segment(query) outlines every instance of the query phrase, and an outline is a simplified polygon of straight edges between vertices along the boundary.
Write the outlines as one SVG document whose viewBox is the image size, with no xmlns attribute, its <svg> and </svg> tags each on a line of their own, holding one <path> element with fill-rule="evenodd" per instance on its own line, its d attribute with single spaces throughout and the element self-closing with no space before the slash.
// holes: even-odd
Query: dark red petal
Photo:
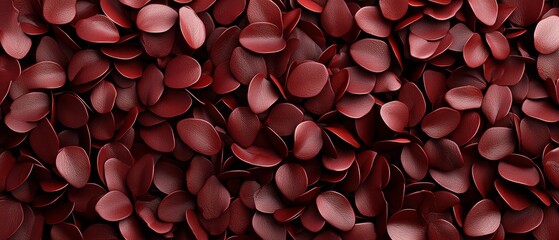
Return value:
<svg viewBox="0 0 559 240">
<path fill-rule="evenodd" d="M 388 37 L 391 32 L 392 23 L 384 18 L 380 11 L 379 7 L 373 6 L 366 6 L 359 9 L 359 10 L 355 15 L 355 20 L 357 25 L 365 32 L 374 36 L 381 37 Z"/>
<path fill-rule="evenodd" d="M 126 218 L 131 215 L 133 211 L 133 207 L 130 201 L 126 195 L 119 191 L 112 191 L 102 196 L 96 204 L 95 208 L 98 214 L 104 219 L 108 221 L 118 221 Z"/>
<path fill-rule="evenodd" d="M 444 137 L 449 134 L 456 129 L 460 122 L 460 113 L 453 109 L 445 107 L 434 110 L 425 116 L 422 122 L 421 127 L 424 132 L 428 135 L 433 138 L 440 138 Z"/>
<path fill-rule="evenodd" d="M 526 233 L 532 231 L 539 226 L 542 222 L 544 218 L 544 211 L 540 207 L 536 206 L 531 206 L 521 211 L 508 210 L 503 214 L 502 219 L 502 224 L 506 232 L 519 234 L 522 233 Z"/>
<path fill-rule="evenodd" d="M 557 30 L 559 22 L 559 16 L 550 16 L 538 22 L 534 32 L 534 45 L 537 51 L 543 54 L 550 54 L 556 51 L 559 47 L 559 41 L 555 34 Z"/>
<path fill-rule="evenodd" d="M 317 198 L 316 203 L 317 207 L 320 214 L 328 223 L 340 230 L 345 231 L 349 231 L 354 227 L 355 223 L 355 215 L 350 203 L 343 195 L 337 192 L 333 191 L 329 191 L 321 193 Z"/>
<path fill-rule="evenodd" d="M 411 209 L 405 209 L 399 211 L 392 215 L 388 221 L 387 226 L 387 231 L 389 236 L 393 239 L 426 239 L 426 235 L 427 231 L 426 227 L 421 222 L 419 213 L 415 210 Z"/>
<path fill-rule="evenodd" d="M 252 112 L 249 108 L 244 107 L 240 107 L 234 109 L 229 116 L 227 123 L 227 129 L 230 135 L 236 143 L 243 147 L 250 147 L 256 138 L 261 127 L 261 123 L 256 114 Z"/>
<path fill-rule="evenodd" d="M 239 41 L 242 46 L 252 51 L 257 53 L 264 54 L 275 53 L 283 50 L 286 46 L 286 41 L 282 37 L 282 31 L 275 25 L 271 23 L 265 22 L 256 22 L 250 24 L 240 32 Z"/>
<path fill-rule="evenodd" d="M 538 184 L 540 179 L 540 175 L 538 170 L 535 164 L 528 158 L 522 155 L 513 154 L 499 162 L 498 169 L 499 174 L 505 179 L 512 182 L 521 184 L 529 186 L 534 186 Z"/>
<path fill-rule="evenodd" d="M 76 23 L 76 32 L 79 37 L 87 41 L 94 43 L 115 43 L 119 40 L 120 36 L 118 30 L 114 24 L 110 19 L 103 15 L 96 15 L 81 20 Z"/>
<path fill-rule="evenodd" d="M 178 17 L 178 13 L 173 9 L 168 6 L 160 4 L 150 4 L 143 7 L 138 13 L 136 19 L 136 25 L 140 30 L 151 33 L 161 33 L 166 31 L 170 29 L 175 23 Z"/>
<path fill-rule="evenodd" d="M 322 137 L 322 131 L 318 125 L 312 121 L 306 121 L 299 124 L 295 130 L 294 137 L 294 141 L 293 154 L 299 159 L 303 160 L 307 160 L 312 158 L 318 154 L 322 148 L 323 144 Z"/>
<path fill-rule="evenodd" d="M 412 143 L 404 146 L 401 153 L 400 158 L 402 165 L 404 171 L 411 177 L 416 180 L 421 180 L 426 176 L 428 169 L 428 161 L 427 156 L 422 147 L 416 143 Z"/>
<path fill-rule="evenodd" d="M 222 147 L 222 143 L 218 134 L 214 127 L 208 122 L 201 119 L 190 118 L 181 120 L 177 124 L 177 129 L 179 136 L 184 143 L 194 150 L 205 155 L 212 155 L 216 154 L 220 151 Z"/>
<path fill-rule="evenodd" d="M 91 171 L 91 167 L 89 157 L 83 148 L 75 146 L 69 146 L 61 149 L 60 150 L 56 158 L 56 168 L 63 178 L 70 183 L 73 187 L 80 188 L 84 187 L 88 182 Z"/>
<path fill-rule="evenodd" d="M 488 235 L 494 233 L 499 227 L 501 220 L 501 214 L 498 207 L 490 200 L 484 199 L 475 204 L 465 217 L 463 229 L 465 234 L 472 237 L 476 237 Z"/>
<path fill-rule="evenodd" d="M 498 5 L 496 0 L 468 0 L 469 3 L 472 10 L 476 16 L 480 21 L 486 25 L 491 26 L 496 23 L 498 12 Z"/>
<path fill-rule="evenodd" d="M 409 110 L 407 106 L 403 103 L 399 101 L 392 101 L 382 105 L 380 111 L 380 115 L 385 124 L 392 130 L 396 132 L 403 132 L 405 127 L 408 125 L 409 115 Z"/>
<path fill-rule="evenodd" d="M 18 81 L 22 81 L 23 85 L 27 88 L 32 89 L 53 89 L 62 87 L 66 81 L 66 74 L 64 69 L 57 63 L 49 61 L 41 61 L 25 69 L 21 74 L 18 79 Z"/>
<path fill-rule="evenodd" d="M 193 58 L 189 56 L 185 55 L 179 55 L 171 60 L 167 65 L 165 72 L 165 76 L 164 81 L 166 86 L 179 89 L 183 88 L 187 88 L 195 84 L 200 78 L 202 70 L 200 64 Z"/>
<path fill-rule="evenodd" d="M 0 199 L 0 215 L 5 218 L 4 224 L 0 225 L 0 238 L 7 239 L 17 231 L 24 222 L 24 212 L 21 203 L 8 199 Z"/>
<path fill-rule="evenodd" d="M 50 97 L 46 94 L 42 92 L 30 92 L 15 99 L 10 106 L 10 114 L 16 119 L 21 121 L 34 122 L 39 120 L 46 116 L 50 110 Z"/>
<path fill-rule="evenodd" d="M 405 0 L 380 0 L 379 3 L 380 8 L 384 17 L 390 20 L 397 21 L 395 20 L 400 20 L 406 13 L 408 9 L 408 2 Z"/>
<path fill-rule="evenodd" d="M 250 108 L 254 113 L 259 114 L 268 110 L 279 98 L 279 96 L 274 87 L 273 83 L 266 79 L 265 79 L 263 74 L 257 74 L 250 82 L 247 95 L 248 103 Z"/>
<path fill-rule="evenodd" d="M 480 108 L 482 104 L 483 96 L 481 91 L 477 88 L 473 86 L 464 86 L 451 89 L 445 94 L 445 99 L 448 104 L 453 108 L 457 110 L 464 110 Z"/>
<path fill-rule="evenodd" d="M 479 141 L 478 147 L 478 151 L 480 155 L 490 160 L 498 160 L 503 158 L 513 153 L 514 149 L 515 149 L 514 132 L 512 129 L 503 127 L 494 127 L 485 131 L 481 137 Z"/>
<path fill-rule="evenodd" d="M 505 117 L 508 113 L 511 107 L 512 103 L 512 94 L 509 88 L 507 87 L 495 85 L 491 85 L 487 90 L 483 99 L 481 107 L 484 114 L 489 121 L 489 122 L 493 124 L 498 121 Z"/>
<path fill-rule="evenodd" d="M 371 111 L 375 103 L 375 100 L 373 96 L 369 94 L 361 95 L 357 95 L 347 94 L 338 101 L 336 105 L 336 109 L 341 113 L 348 117 L 356 119 L 364 116 Z"/>
<path fill-rule="evenodd" d="M 204 24 L 193 9 L 187 6 L 179 8 L 179 18 L 180 28 L 183 36 L 187 43 L 191 48 L 196 49 L 200 48 L 204 44 L 206 37 L 206 30 Z"/>
<path fill-rule="evenodd" d="M 509 56 L 510 52 L 510 47 L 508 41 L 505 36 L 501 33 L 497 31 L 496 31 L 485 34 L 485 39 L 487 43 L 488 44 L 493 56 L 494 57 L 498 60 L 504 60 Z"/>
<path fill-rule="evenodd" d="M 463 49 L 463 53 L 464 59 L 467 65 L 472 68 L 476 68 L 480 66 L 485 62 L 489 55 L 489 53 L 485 46 L 484 46 L 480 35 L 474 32 L 465 44 Z"/>
<path fill-rule="evenodd" d="M 197 198 L 197 203 L 200 211 L 205 219 L 214 219 L 222 215 L 229 206 L 230 202 L 230 194 L 228 190 L 223 186 L 215 176 L 210 176 L 206 181 L 198 193 Z"/>
<path fill-rule="evenodd" d="M 297 97 L 305 98 L 309 98 L 318 95 L 324 86 L 327 82 L 329 78 L 328 73 L 326 68 L 323 64 L 316 62 L 309 61 L 301 64 L 294 68 L 291 72 L 287 80 L 287 90 L 293 95 Z"/>
<path fill-rule="evenodd" d="M 271 167 L 276 165 L 280 163 L 282 159 L 273 149 L 265 148 L 255 146 L 251 146 L 247 148 L 242 148 L 236 144 L 232 144 L 231 149 L 234 155 L 241 160 L 252 165 L 262 167 Z"/>
<path fill-rule="evenodd" d="M 276 184 L 278 188 L 286 198 L 290 200 L 294 200 L 298 197 L 302 195 L 307 189 L 308 181 L 307 175 L 305 169 L 297 164 L 289 163 L 283 165 L 276 170 L 275 178 Z"/>
<path fill-rule="evenodd" d="M 257 235 L 264 239 L 286 239 L 286 230 L 284 225 L 276 223 L 276 222 L 272 216 L 257 212 L 254 215 L 252 219 L 252 226 Z"/>
<path fill-rule="evenodd" d="M 352 44 L 350 48 L 350 53 L 354 61 L 362 67 L 372 72 L 378 73 L 386 70 L 389 68 L 391 59 L 389 50 L 387 44 L 383 41 L 376 39 L 367 38 L 358 41 Z"/>
<path fill-rule="evenodd" d="M 559 121 L 559 112 L 549 101 L 541 100 L 534 100 L 526 99 L 522 105 L 522 111 L 527 115 L 531 117 L 542 121 L 551 123 Z"/>
<path fill-rule="evenodd" d="M 294 105 L 289 103 L 281 103 L 272 107 L 272 109 L 269 113 L 266 122 L 266 124 L 280 136 L 288 136 L 293 134 L 297 126 L 302 122 L 304 117 L 302 111 Z"/>
<path fill-rule="evenodd" d="M 351 30 L 353 23 L 353 16 L 344 0 L 329 0 L 325 5 L 321 14 L 321 23 L 326 33 L 334 37 L 341 37 L 347 34 Z"/>
</svg>

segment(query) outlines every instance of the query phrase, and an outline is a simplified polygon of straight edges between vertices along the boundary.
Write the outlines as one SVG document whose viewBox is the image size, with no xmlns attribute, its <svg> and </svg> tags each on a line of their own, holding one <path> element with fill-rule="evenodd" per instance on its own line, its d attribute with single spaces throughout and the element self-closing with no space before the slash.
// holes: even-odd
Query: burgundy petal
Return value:
<svg viewBox="0 0 559 240">
<path fill-rule="evenodd" d="M 240 32 L 239 41 L 242 46 L 252 51 L 257 53 L 264 54 L 275 53 L 283 50 L 286 46 L 286 41 L 282 37 L 282 31 L 275 25 L 271 23 L 265 22 L 256 22 L 250 24 Z"/>
<path fill-rule="evenodd" d="M 275 177 L 276 184 L 278 188 L 286 198 L 290 200 L 294 200 L 301 195 L 306 191 L 308 182 L 307 175 L 305 169 L 297 164 L 290 163 L 282 165 L 276 172 Z"/>
<path fill-rule="evenodd" d="M 230 201 L 230 194 L 228 190 L 223 186 L 215 176 L 210 176 L 206 181 L 198 193 L 197 200 L 198 206 L 202 214 L 205 219 L 214 219 L 220 216 L 229 207 Z"/>
<path fill-rule="evenodd" d="M 381 37 L 388 37 L 391 31 L 392 23 L 384 18 L 379 7 L 373 6 L 366 6 L 359 9 L 359 11 L 355 15 L 355 20 L 357 25 L 365 32 L 374 36 Z"/>
<path fill-rule="evenodd" d="M 119 40 L 120 36 L 118 30 L 114 24 L 110 19 L 103 15 L 96 15 L 81 20 L 76 23 L 76 32 L 79 37 L 87 41 L 94 43 L 115 43 Z"/>
<path fill-rule="evenodd" d="M 476 16 L 480 21 L 486 25 L 490 26 L 494 24 L 496 21 L 498 13 L 498 5 L 496 0 L 468 0 L 469 3 L 472 10 Z"/>
<path fill-rule="evenodd" d="M 104 219 L 108 221 L 118 221 L 126 218 L 131 215 L 133 211 L 133 207 L 130 201 L 126 195 L 119 191 L 111 191 L 106 194 L 100 198 L 95 207 L 98 214 Z"/>
<path fill-rule="evenodd" d="M 24 221 L 24 212 L 21 203 L 19 202 L 8 199 L 0 199 L 0 211 L 1 215 L 5 218 L 4 224 L 0 225 L 0 237 L 7 239 L 18 230 Z"/>
<path fill-rule="evenodd" d="M 247 95 L 249 106 L 254 113 L 259 114 L 268 110 L 279 98 L 279 96 L 274 87 L 273 83 L 268 80 L 264 78 L 263 74 L 257 74 L 250 82 Z"/>
<path fill-rule="evenodd" d="M 549 54 L 555 52 L 559 47 L 559 43 L 558 38 L 554 35 L 557 31 L 557 25 L 559 22 L 559 16 L 550 16 L 538 22 L 538 23 L 535 29 L 534 34 L 534 45 L 537 51 L 543 54 Z"/>
<path fill-rule="evenodd" d="M 202 70 L 200 64 L 193 58 L 189 56 L 185 55 L 179 55 L 171 60 L 167 65 L 165 71 L 165 75 L 164 82 L 167 87 L 180 89 L 189 87 L 195 84 L 200 78 Z"/>
<path fill-rule="evenodd" d="M 179 8 L 179 18 L 180 28 L 183 36 L 187 43 L 191 48 L 196 49 L 200 48 L 204 43 L 206 39 L 206 31 L 203 23 L 199 17 L 196 14 L 193 9 L 187 6 Z"/>
<path fill-rule="evenodd" d="M 427 231 L 426 227 L 421 222 L 419 213 L 415 210 L 411 209 L 405 209 L 399 211 L 392 215 L 387 224 L 387 231 L 389 236 L 393 239 L 397 240 L 412 239 L 426 239 L 425 234 L 426 236 Z"/>
<path fill-rule="evenodd" d="M 462 86 L 464 87 L 459 87 L 451 89 L 445 94 L 445 99 L 449 105 L 453 108 L 457 110 L 464 110 L 480 108 L 482 104 L 483 97 L 482 93 L 478 88 L 471 86 Z"/>
<path fill-rule="evenodd" d="M 350 53 L 354 61 L 362 67 L 372 72 L 378 73 L 386 70 L 389 68 L 391 59 L 389 50 L 387 44 L 383 41 L 376 39 L 367 38 L 358 41 L 352 44 L 350 48 Z"/>
<path fill-rule="evenodd" d="M 483 99 L 481 107 L 484 114 L 489 121 L 489 122 L 493 124 L 498 121 L 502 119 L 509 111 L 511 107 L 512 103 L 512 94 L 509 88 L 507 87 L 495 85 L 491 85 L 487 90 Z"/>
<path fill-rule="evenodd" d="M 178 17 L 178 13 L 173 9 L 168 6 L 160 4 L 150 4 L 143 7 L 138 13 L 136 20 L 136 24 L 139 29 L 146 32 L 153 33 L 159 33 L 164 32 L 170 29 L 175 23 Z"/>
<path fill-rule="evenodd" d="M 403 132 L 405 127 L 408 125 L 409 115 L 409 110 L 407 106 L 403 103 L 399 101 L 392 101 L 383 105 L 380 110 L 380 115 L 385 124 L 392 130 L 396 132 Z"/>
<path fill-rule="evenodd" d="M 353 16 L 344 0 L 329 0 L 324 7 L 321 16 L 321 22 L 324 29 L 328 34 L 334 37 L 341 37 L 347 34 L 351 30 L 353 23 Z"/>
<path fill-rule="evenodd" d="M 456 129 L 460 122 L 460 113 L 453 109 L 444 107 L 435 110 L 425 116 L 422 122 L 421 127 L 424 132 L 428 135 L 433 138 L 441 138 L 449 134 Z"/>
<path fill-rule="evenodd" d="M 315 123 L 311 121 L 306 121 L 299 124 L 295 130 L 294 138 L 294 142 L 293 153 L 297 158 L 303 160 L 307 160 L 312 158 L 318 154 L 322 148 L 323 144 L 322 137 L 322 131 L 319 126 Z"/>
<path fill-rule="evenodd" d="M 236 144 L 232 144 L 231 149 L 234 155 L 241 160 L 252 165 L 262 167 L 270 167 L 274 166 L 278 164 L 282 161 L 282 158 L 275 153 L 274 150 L 255 146 L 251 146 L 247 148 L 242 148 Z"/>
<path fill-rule="evenodd" d="M 515 146 L 514 136 L 514 132 L 512 129 L 503 127 L 494 127 L 485 131 L 481 137 L 479 141 L 478 148 L 480 155 L 490 160 L 498 160 L 503 158 L 513 153 Z"/>
<path fill-rule="evenodd" d="M 88 182 L 91 171 L 91 167 L 89 157 L 83 148 L 75 146 L 69 146 L 61 149 L 60 150 L 56 158 L 56 168 L 64 179 L 70 183 L 73 187 L 80 188 L 84 187 Z"/>
<path fill-rule="evenodd" d="M 322 217 L 330 224 L 340 230 L 345 231 L 351 230 L 355 224 L 355 215 L 352 208 L 350 203 L 343 195 L 337 192 L 333 191 L 324 192 L 317 197 L 316 202 L 318 210 Z"/>
<path fill-rule="evenodd" d="M 474 32 L 465 44 L 463 49 L 463 53 L 464 59 L 466 63 L 469 67 L 474 68 L 481 66 L 485 62 L 489 55 L 488 51 L 483 44 L 482 40 L 480 35 Z"/>
<path fill-rule="evenodd" d="M 177 129 L 179 136 L 184 143 L 194 150 L 203 154 L 208 155 L 212 155 L 216 154 L 220 151 L 222 147 L 222 143 L 218 134 L 213 126 L 205 120 L 192 118 L 180 120 L 177 124 Z"/>
<path fill-rule="evenodd" d="M 476 203 L 468 213 L 465 218 L 464 223 L 463 229 L 465 234 L 472 237 L 477 237 L 486 235 L 494 233 L 498 228 L 500 224 L 501 220 L 501 214 L 498 207 L 490 200 L 485 199 Z"/>
<path fill-rule="evenodd" d="M 327 82 L 329 78 L 328 73 L 326 67 L 322 64 L 315 62 L 310 61 L 301 64 L 294 68 L 291 72 L 287 80 L 287 90 L 293 95 L 297 97 L 305 98 L 309 98 L 318 95 L 324 86 Z"/>
</svg>

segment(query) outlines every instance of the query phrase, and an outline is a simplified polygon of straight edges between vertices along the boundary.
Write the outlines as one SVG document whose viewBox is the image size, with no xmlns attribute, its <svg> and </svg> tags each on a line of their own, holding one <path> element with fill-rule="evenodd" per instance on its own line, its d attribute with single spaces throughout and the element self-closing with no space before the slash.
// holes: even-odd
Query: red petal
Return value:
<svg viewBox="0 0 559 240">
<path fill-rule="evenodd" d="M 120 37 L 118 30 L 112 21 L 103 15 L 95 15 L 81 20 L 76 23 L 76 32 L 78 36 L 84 40 L 94 43 L 115 43 L 119 41 Z"/>
<path fill-rule="evenodd" d="M 491 124 L 493 124 L 498 121 L 505 117 L 508 113 L 511 107 L 512 103 L 512 94 L 509 88 L 507 87 L 495 85 L 491 85 L 487 90 L 483 99 L 481 108 L 484 114 Z"/>
<path fill-rule="evenodd" d="M 171 60 L 167 65 L 165 72 L 165 76 L 164 81 L 166 86 L 179 89 L 183 88 L 187 88 L 195 84 L 200 78 L 202 70 L 200 64 L 193 58 L 189 56 L 185 55 L 179 55 Z"/>
<path fill-rule="evenodd" d="M 236 143 L 243 147 L 250 147 L 256 138 L 261 126 L 260 122 L 257 115 L 252 112 L 249 108 L 244 107 L 240 107 L 234 109 L 231 113 L 227 122 L 227 129 L 229 133 L 233 139 Z"/>
<path fill-rule="evenodd" d="M 375 103 L 374 97 L 369 94 L 362 95 L 358 95 L 346 94 L 341 100 L 336 103 L 336 109 L 341 113 L 348 117 L 356 119 L 364 116 L 371 111 Z"/>
<path fill-rule="evenodd" d="M 250 52 L 241 47 L 238 47 L 233 50 L 229 62 L 229 66 L 231 73 L 237 80 L 243 84 L 248 85 L 256 74 L 262 73 L 265 78 L 267 74 L 267 68 L 265 59 L 260 55 Z"/>
<path fill-rule="evenodd" d="M 426 226 L 423 225 L 419 214 L 416 210 L 410 209 L 405 209 L 397 212 L 388 220 L 387 227 L 387 231 L 389 236 L 393 239 L 425 239 L 426 233 L 427 231 Z"/>
<path fill-rule="evenodd" d="M 297 97 L 305 98 L 309 98 L 318 95 L 323 88 L 327 82 L 329 78 L 328 73 L 326 67 L 322 64 L 313 61 L 309 61 L 301 64 L 294 68 L 291 72 L 287 80 L 287 90 L 293 95 Z"/>
<path fill-rule="evenodd" d="M 96 85 L 93 89 L 91 93 L 90 98 L 92 106 L 98 113 L 105 114 L 111 112 L 116 100 L 117 93 L 116 89 L 112 83 L 105 81 L 103 81 Z"/>
<path fill-rule="evenodd" d="M 220 138 L 217 132 L 213 126 L 208 122 L 201 119 L 189 118 L 181 120 L 177 124 L 177 129 L 179 136 L 184 143 L 194 150 L 205 155 L 212 155 L 216 154 L 220 151 L 222 147 L 222 143 Z"/>
<path fill-rule="evenodd" d="M 279 52 L 283 50 L 286 46 L 286 41 L 282 37 L 282 31 L 275 25 L 271 23 L 265 22 L 256 22 L 250 24 L 242 30 L 239 36 L 239 41 L 242 46 L 254 52 L 262 54 L 266 54 Z"/>
<path fill-rule="evenodd" d="M 130 201 L 126 195 L 119 191 L 111 191 L 106 194 L 100 198 L 95 207 L 98 214 L 104 219 L 108 221 L 118 221 L 126 218 L 131 215 L 133 211 L 133 207 Z"/>
<path fill-rule="evenodd" d="M 187 6 L 185 6 L 179 9 L 179 18 L 180 28 L 183 36 L 189 46 L 194 49 L 198 49 L 204 44 L 206 36 L 206 30 L 204 24 L 201 20 L 196 14 L 193 9 Z"/>
<path fill-rule="evenodd" d="M 23 71 L 17 81 L 22 81 L 24 86 L 29 89 L 53 89 L 62 87 L 66 81 L 66 77 L 65 70 L 57 63 L 49 61 L 41 61 L 27 68 Z"/>
<path fill-rule="evenodd" d="M 550 54 L 556 51 L 559 47 L 559 38 L 555 35 L 557 31 L 557 26 L 559 23 L 559 16 L 550 16 L 538 22 L 534 32 L 534 45 L 537 51 L 543 54 Z"/>
<path fill-rule="evenodd" d="M 510 53 L 510 49 L 508 41 L 503 34 L 497 31 L 496 31 L 485 34 L 485 38 L 487 43 L 488 44 L 493 56 L 494 57 L 498 60 L 504 60 L 508 57 Z M 559 49 L 559 44 L 558 47 Z"/>
<path fill-rule="evenodd" d="M 318 210 L 322 217 L 330 224 L 340 230 L 345 231 L 349 231 L 354 227 L 355 223 L 355 215 L 352 207 L 348 200 L 341 194 L 337 192 L 333 191 L 322 192 L 316 199 L 316 202 Z"/>
<path fill-rule="evenodd" d="M 467 41 L 464 46 L 463 53 L 464 59 L 467 65 L 472 68 L 476 68 L 480 66 L 485 62 L 489 55 L 488 51 L 483 44 L 480 34 L 474 33 Z"/>
<path fill-rule="evenodd" d="M 515 146 L 515 141 L 514 132 L 512 129 L 503 127 L 494 127 L 490 128 L 484 132 L 479 141 L 478 148 L 480 155 L 487 159 L 492 160 L 498 160 L 503 158 L 513 153 Z"/>
<path fill-rule="evenodd" d="M 219 217 L 229 207 L 230 201 L 230 195 L 228 191 L 219 181 L 215 176 L 209 177 L 204 185 L 198 193 L 197 198 L 198 207 L 202 214 L 205 219 L 213 219 Z"/>
<path fill-rule="evenodd" d="M 413 144 L 408 144 L 403 147 L 400 158 L 404 171 L 411 177 L 416 180 L 421 180 L 426 176 L 428 168 L 428 161 L 427 156 L 422 147 L 415 143 L 411 143 Z"/>
<path fill-rule="evenodd" d="M 440 138 L 444 137 L 452 132 L 459 125 L 460 121 L 460 113 L 453 109 L 445 107 L 437 109 L 430 113 L 426 115 L 422 122 L 421 127 L 424 132 L 428 135 L 433 138 Z"/>
<path fill-rule="evenodd" d="M 453 108 L 457 110 L 466 110 L 480 108 L 482 104 L 483 95 L 481 91 L 477 88 L 473 86 L 464 86 L 451 89 L 445 94 L 445 99 L 449 105 Z"/>
<path fill-rule="evenodd" d="M 506 158 L 499 162 L 498 169 L 500 175 L 505 179 L 512 182 L 522 184 L 528 186 L 534 186 L 538 184 L 540 179 L 539 171 L 534 164 L 530 159 L 522 155 L 518 155 L 514 154 Z"/>
<path fill-rule="evenodd" d="M 359 9 L 359 10 L 355 15 L 355 20 L 357 25 L 365 32 L 374 36 L 381 37 L 387 37 L 391 34 L 392 23 L 384 18 L 379 8 L 375 6 L 366 6 Z"/>
<path fill-rule="evenodd" d="M 289 103 L 281 103 L 274 106 L 270 112 L 266 121 L 266 124 L 280 136 L 289 136 L 293 134 L 296 128 L 303 120 L 304 116 L 302 111 L 294 105 Z"/>
<path fill-rule="evenodd" d="M 254 113 L 259 114 L 264 112 L 268 110 L 279 98 L 279 96 L 275 89 L 273 84 L 269 80 L 265 79 L 263 74 L 256 74 L 250 83 L 248 90 L 247 96 L 248 102 L 250 108 Z"/>
<path fill-rule="evenodd" d="M 490 200 L 484 199 L 475 204 L 465 217 L 463 228 L 465 234 L 472 237 L 476 237 L 488 235 L 494 233 L 499 227 L 501 220 L 501 215 L 498 207 Z"/>
<path fill-rule="evenodd" d="M 380 110 L 380 115 L 385 124 L 393 131 L 398 132 L 403 132 L 405 127 L 408 125 L 409 115 L 409 111 L 406 105 L 399 101 L 392 101 L 383 105 Z"/>
<path fill-rule="evenodd" d="M 50 110 L 50 97 L 46 94 L 42 92 L 30 92 L 15 99 L 13 103 L 10 106 L 10 115 L 16 119 L 21 121 L 34 122 L 40 120 L 48 114 Z"/>
<path fill-rule="evenodd" d="M 0 238 L 7 239 L 17 231 L 24 222 L 24 213 L 21 203 L 8 199 L 0 199 L 0 215 L 5 218 L 4 224 L 0 225 Z"/>
<path fill-rule="evenodd" d="M 252 219 L 252 226 L 257 235 L 263 239 L 286 239 L 286 230 L 284 225 L 276 223 L 276 222 L 272 216 L 257 212 L 254 215 Z"/>
<path fill-rule="evenodd" d="M 175 23 L 178 17 L 178 14 L 175 10 L 168 6 L 160 4 L 150 4 L 143 7 L 138 13 L 136 19 L 136 25 L 140 30 L 151 33 L 161 33 L 166 31 L 170 29 Z"/>
<path fill-rule="evenodd" d="M 476 16 L 480 21 L 486 25 L 491 26 L 496 23 L 498 12 L 498 5 L 496 0 L 468 0 L 469 3 L 472 10 Z"/>
<path fill-rule="evenodd" d="M 235 0 L 225 1 L 221 0 L 216 2 L 213 8 L 213 16 L 215 21 L 223 25 L 228 25 L 234 22 L 243 12 L 246 6 L 246 0 Z"/>
<path fill-rule="evenodd" d="M 522 105 L 522 111 L 527 115 L 534 118 L 542 121 L 551 123 L 559 121 L 559 112 L 549 101 L 541 100 L 534 100 L 526 99 Z"/>
<path fill-rule="evenodd" d="M 307 175 L 305 169 L 297 164 L 289 163 L 285 164 L 278 168 L 275 175 L 275 179 L 277 187 L 286 198 L 292 201 L 306 192 L 308 182 Z"/>
<path fill-rule="evenodd" d="M 59 96 L 56 102 L 56 119 L 62 124 L 67 127 L 72 128 L 78 128 L 84 126 L 88 122 L 89 116 L 88 112 L 83 100 L 75 94 L 68 93 Z"/>
<path fill-rule="evenodd" d="M 383 41 L 376 39 L 367 38 L 358 41 L 352 44 L 350 48 L 350 53 L 354 61 L 362 67 L 372 72 L 378 73 L 386 70 L 389 68 L 391 59 L 389 50 L 387 44 Z"/>
<path fill-rule="evenodd" d="M 155 168 L 154 157 L 150 154 L 146 154 L 139 159 L 134 165 L 129 172 L 126 180 L 128 187 L 131 192 L 133 196 L 140 196 L 146 194 L 153 181 L 154 173 L 154 166 Z"/>
<path fill-rule="evenodd" d="M 353 23 L 353 16 L 344 0 L 329 0 L 324 7 L 321 16 L 321 23 L 326 33 L 334 37 L 341 37 L 345 35 L 352 29 Z"/>
<path fill-rule="evenodd" d="M 531 206 L 521 211 L 507 210 L 504 214 L 502 218 L 502 224 L 506 232 L 519 234 L 523 233 L 527 233 L 532 231 L 539 226 L 543 222 L 544 216 L 544 211 L 540 207 L 536 206 Z"/>
<path fill-rule="evenodd" d="M 408 9 L 408 1 L 404 0 L 380 0 L 379 3 L 380 8 L 384 17 L 390 20 L 397 21 L 395 20 L 400 20 L 406 13 Z"/>
<path fill-rule="evenodd" d="M 231 149 L 234 155 L 242 161 L 250 164 L 255 166 L 264 167 L 272 167 L 278 164 L 282 161 L 282 158 L 275 153 L 272 149 L 258 147 L 256 146 L 251 146 L 247 148 L 242 148 L 236 144 L 232 144 Z"/>
<path fill-rule="evenodd" d="M 294 138 L 294 142 L 293 153 L 297 158 L 303 160 L 307 160 L 312 158 L 318 154 L 322 148 L 323 144 L 322 137 L 322 131 L 318 125 L 312 121 L 306 121 L 299 124 L 295 130 Z"/>
<path fill-rule="evenodd" d="M 83 148 L 75 146 L 70 146 L 61 148 L 56 158 L 56 167 L 59 172 L 64 179 L 70 183 L 73 187 L 80 188 L 84 187 L 88 182 L 91 170 L 90 160 L 87 154 Z"/>
</svg>

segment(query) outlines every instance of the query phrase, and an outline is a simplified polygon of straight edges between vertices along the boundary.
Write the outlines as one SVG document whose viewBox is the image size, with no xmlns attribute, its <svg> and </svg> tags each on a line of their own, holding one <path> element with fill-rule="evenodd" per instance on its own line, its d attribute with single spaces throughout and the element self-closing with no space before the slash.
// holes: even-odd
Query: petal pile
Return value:
<svg viewBox="0 0 559 240">
<path fill-rule="evenodd" d="M 319 239 L 395 239 L 448 239 L 453 240 L 556 239 L 559 234 L 559 69 L 559 1 L 531 0 L 175 0 L 0 0 L 0 195 L 0 239 Z"/>
</svg>

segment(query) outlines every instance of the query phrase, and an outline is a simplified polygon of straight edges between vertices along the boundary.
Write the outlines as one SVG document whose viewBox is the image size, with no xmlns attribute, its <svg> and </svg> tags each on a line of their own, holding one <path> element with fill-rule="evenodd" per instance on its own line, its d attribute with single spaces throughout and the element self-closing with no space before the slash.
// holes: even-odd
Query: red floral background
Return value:
<svg viewBox="0 0 559 240">
<path fill-rule="evenodd" d="M 215 239 L 424 240 L 447 240 L 558 239 L 559 231 L 559 2 L 539 0 L 22 0 L 0 0 L 0 239 Z"/>
</svg>

